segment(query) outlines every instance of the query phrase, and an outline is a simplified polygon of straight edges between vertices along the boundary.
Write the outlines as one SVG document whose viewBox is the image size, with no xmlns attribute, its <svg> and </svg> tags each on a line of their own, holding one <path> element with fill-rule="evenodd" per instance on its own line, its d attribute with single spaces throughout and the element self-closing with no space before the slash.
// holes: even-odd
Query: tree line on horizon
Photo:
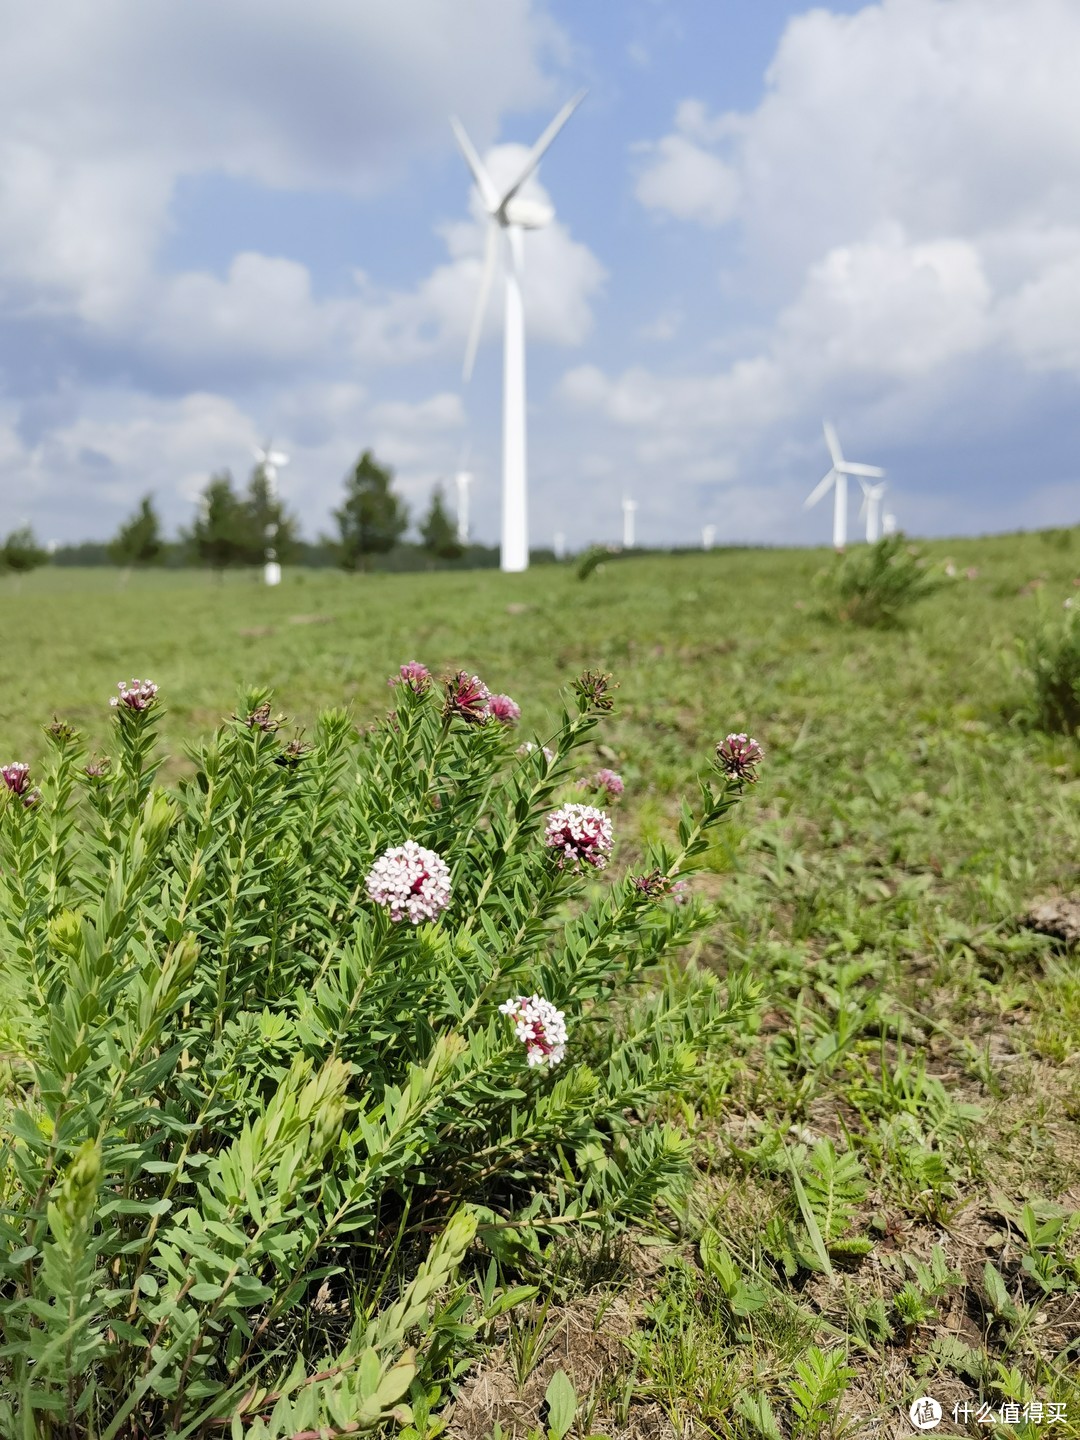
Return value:
<svg viewBox="0 0 1080 1440">
<path fill-rule="evenodd" d="M 369 570 L 376 559 L 400 551 L 401 568 L 467 560 L 474 565 L 499 563 L 495 547 L 463 546 L 447 510 L 444 488 L 436 483 L 425 515 L 419 523 L 420 544 L 408 545 L 403 538 L 410 524 L 409 507 L 393 488 L 393 469 L 378 462 L 370 448 L 364 450 L 346 477 L 343 503 L 333 513 L 338 533 L 309 543 L 300 537 L 298 522 L 273 492 L 263 464 L 255 466 L 244 489 L 239 491 L 228 468 L 212 474 L 200 496 L 194 521 L 171 541 L 165 538 L 152 493 L 145 495 L 111 540 L 61 546 L 51 553 L 40 545 L 29 525 L 12 532 L 0 546 L 0 573 L 22 574 L 44 564 L 112 564 L 130 570 L 162 565 L 199 565 L 220 573 L 229 568 L 262 566 L 270 545 L 282 564 L 335 565 L 349 572 Z"/>
</svg>

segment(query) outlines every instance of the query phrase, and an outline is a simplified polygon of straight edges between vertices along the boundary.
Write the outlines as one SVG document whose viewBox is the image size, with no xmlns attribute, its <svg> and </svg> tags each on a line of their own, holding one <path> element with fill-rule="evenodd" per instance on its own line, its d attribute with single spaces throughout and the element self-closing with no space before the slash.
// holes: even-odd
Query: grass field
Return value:
<svg viewBox="0 0 1080 1440">
<path fill-rule="evenodd" d="M 272 592 L 245 576 L 137 575 L 124 585 L 112 571 L 47 571 L 0 583 L 0 760 L 35 760 L 44 747 L 39 726 L 56 714 L 103 738 L 117 680 L 146 675 L 160 685 L 171 774 L 184 769 L 183 742 L 232 711 L 240 685 L 271 685 L 278 708 L 308 727 L 322 705 L 348 703 L 358 724 L 387 708 L 386 677 L 411 658 L 437 671 L 467 667 L 522 704 L 522 737 L 546 738 L 558 712 L 560 688 L 585 666 L 611 671 L 620 688 L 598 759 L 624 775 L 615 870 L 631 865 L 643 840 L 672 832 L 679 801 L 726 731 L 749 730 L 767 749 L 760 782 L 732 825 L 721 827 L 696 886 L 725 909 L 699 956 L 720 970 L 748 963 L 766 985 L 763 1009 L 711 1062 L 697 1092 L 670 1098 L 671 1114 L 695 1136 L 697 1174 L 687 1205 L 611 1255 L 563 1256 L 529 1313 L 513 1312 L 462 1381 L 449 1431 L 466 1438 L 527 1433 L 542 1423 L 544 1390 L 556 1368 L 568 1373 L 580 1400 L 579 1435 L 909 1436 L 911 1399 L 929 1393 L 946 1411 L 938 1434 L 1080 1435 L 1080 967 L 1076 954 L 1021 923 L 1034 900 L 1078 892 L 1080 750 L 1024 727 L 1015 640 L 1080 584 L 1080 533 L 1072 540 L 1034 535 L 931 544 L 929 554 L 956 564 L 956 584 L 915 608 L 905 629 L 869 632 L 813 618 L 811 582 L 826 553 L 740 551 L 616 561 L 581 583 L 563 566 L 509 578 L 493 573 L 353 577 L 293 572 Z M 794 1180 L 786 1156 L 799 1145 L 812 1152 L 811 1184 Z"/>
</svg>

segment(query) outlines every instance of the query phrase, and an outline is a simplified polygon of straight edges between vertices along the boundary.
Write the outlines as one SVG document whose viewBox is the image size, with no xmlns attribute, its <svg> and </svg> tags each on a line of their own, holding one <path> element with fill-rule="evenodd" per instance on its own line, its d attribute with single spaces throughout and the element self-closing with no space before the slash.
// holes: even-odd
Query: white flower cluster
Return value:
<svg viewBox="0 0 1080 1440">
<path fill-rule="evenodd" d="M 391 919 L 396 922 L 406 918 L 415 926 L 425 920 L 435 920 L 450 904 L 450 871 L 445 861 L 437 854 L 410 840 L 401 846 L 388 849 L 375 862 L 366 879 L 367 892 L 374 902 L 389 909 Z"/>
<path fill-rule="evenodd" d="M 517 1037 L 526 1045 L 527 1062 L 530 1067 L 545 1064 L 552 1068 L 564 1058 L 567 1038 L 565 1015 L 549 1001 L 535 994 L 531 997 L 519 996 L 504 1003 L 498 1010 L 512 1019 Z"/>
<path fill-rule="evenodd" d="M 131 679 L 130 685 L 125 681 L 118 682 L 117 688 L 119 692 L 118 696 L 111 697 L 110 706 L 114 708 L 123 708 L 135 711 L 143 711 L 149 709 L 154 703 L 158 694 L 158 686 L 150 680 Z"/>
<path fill-rule="evenodd" d="M 570 866 L 577 871 L 583 863 L 599 870 L 605 868 L 613 846 L 612 822 L 604 811 L 594 806 L 570 803 L 552 812 L 547 819 L 545 829 L 545 844 L 558 853 L 559 867 Z"/>
</svg>

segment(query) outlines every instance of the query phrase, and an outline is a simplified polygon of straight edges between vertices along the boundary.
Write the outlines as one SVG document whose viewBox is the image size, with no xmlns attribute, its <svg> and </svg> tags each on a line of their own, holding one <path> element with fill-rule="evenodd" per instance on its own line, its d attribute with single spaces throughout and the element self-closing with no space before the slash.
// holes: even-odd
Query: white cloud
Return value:
<svg viewBox="0 0 1080 1440">
<path fill-rule="evenodd" d="M 634 188 L 635 197 L 649 210 L 660 210 L 680 220 L 695 220 L 702 225 L 723 225 L 739 210 L 740 184 L 738 172 L 718 156 L 703 148 L 697 140 L 710 140 L 716 132 L 716 125 L 709 123 L 703 106 L 697 101 L 683 101 L 675 117 L 676 132 L 652 143 L 637 144 L 634 150 L 646 158 Z"/>
<path fill-rule="evenodd" d="M 147 6 L 136 0 L 104 0 L 91 11 L 77 0 L 57 0 L 45 10 L 3 0 L 4 40 L 0 58 L 0 264 L 5 281 L 0 303 L 9 313 L 65 315 L 111 336 L 129 334 L 133 315 L 149 321 L 150 339 L 193 352 L 200 327 L 225 347 L 248 326 L 260 331 L 260 344 L 301 356 L 337 325 L 363 332 L 359 317 L 312 305 L 301 266 L 267 257 L 238 256 L 226 281 L 198 274 L 173 278 L 160 302 L 153 258 L 169 227 L 169 205 L 181 177 L 217 173 L 276 188 L 368 194 L 401 173 L 406 162 L 451 147 L 446 115 L 456 109 L 480 141 L 489 137 L 506 109 L 527 109 L 550 96 L 544 60 L 563 45 L 561 34 L 533 0 L 472 0 L 449 8 L 439 0 L 403 0 L 385 7 L 313 0 L 301 11 L 281 0 L 185 1 L 184 6 Z M 269 302 L 284 306 L 276 340 L 259 310 Z"/>
</svg>

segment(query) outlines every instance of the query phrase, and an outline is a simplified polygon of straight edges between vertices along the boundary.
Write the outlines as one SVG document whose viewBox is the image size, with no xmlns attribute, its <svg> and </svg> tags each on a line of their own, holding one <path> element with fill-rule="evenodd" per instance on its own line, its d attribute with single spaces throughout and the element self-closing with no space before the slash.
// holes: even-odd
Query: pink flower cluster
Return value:
<svg viewBox="0 0 1080 1440">
<path fill-rule="evenodd" d="M 725 740 L 716 746 L 717 759 L 724 771 L 730 778 L 740 781 L 756 782 L 757 777 L 755 767 L 764 759 L 764 751 L 758 742 L 744 733 L 734 733 L 726 736 Z"/>
<path fill-rule="evenodd" d="M 592 792 L 602 792 L 610 802 L 623 794 L 625 786 L 622 778 L 619 774 L 608 768 L 601 768 L 591 778 L 580 780 L 579 785 L 580 789 Z"/>
<path fill-rule="evenodd" d="M 570 867 L 578 871 L 583 864 L 599 869 L 605 868 L 613 846 L 613 836 L 610 818 L 598 807 L 570 803 L 552 812 L 547 818 L 545 830 L 545 844 L 557 852 L 559 868 Z"/>
<path fill-rule="evenodd" d="M 521 709 L 509 695 L 491 693 L 485 683 L 477 676 L 460 671 L 445 681 L 446 692 L 443 713 L 447 719 L 456 716 L 470 723 L 483 724 L 492 719 L 508 727 L 513 725 L 520 719 Z"/>
<path fill-rule="evenodd" d="M 499 1007 L 500 1012 L 510 1017 L 513 1022 L 517 1038 L 525 1044 L 527 1062 L 530 1067 L 545 1064 L 552 1068 L 564 1058 L 567 1036 L 564 1012 L 558 1009 L 549 1001 L 535 994 L 530 997 L 520 996 L 509 1000 Z"/>
<path fill-rule="evenodd" d="M 489 716 L 488 706 L 491 696 L 487 686 L 475 675 L 470 676 L 464 671 L 459 671 L 445 682 L 446 694 L 443 710 L 446 719 L 456 716 L 470 723 L 483 723 Z"/>
<path fill-rule="evenodd" d="M 487 710 L 488 716 L 507 726 L 512 726 L 520 719 L 521 713 L 520 707 L 511 697 L 501 694 L 494 694 L 489 696 Z"/>
<path fill-rule="evenodd" d="M 401 665 L 397 676 L 390 677 L 387 683 L 390 687 L 403 685 L 417 695 L 422 695 L 426 693 L 432 684 L 432 677 L 427 667 L 420 663 L 413 661 Z"/>
<path fill-rule="evenodd" d="M 8 792 L 21 799 L 24 806 L 29 808 L 37 804 L 41 797 L 39 790 L 30 788 L 29 778 L 30 766 L 24 762 L 13 762 L 0 768 L 0 776 Z"/>
<path fill-rule="evenodd" d="M 158 686 L 149 680 L 133 679 L 129 684 L 123 681 L 119 682 L 117 688 L 120 693 L 110 699 L 110 705 L 114 708 L 121 708 L 139 712 L 147 710 L 155 703 L 158 692 Z"/>
<path fill-rule="evenodd" d="M 406 918 L 415 926 L 425 920 L 435 920 L 450 904 L 450 871 L 444 860 L 437 854 L 410 840 L 401 846 L 388 849 L 375 862 L 366 879 L 367 893 L 374 902 L 389 909 L 391 919 L 396 922 Z"/>
</svg>

